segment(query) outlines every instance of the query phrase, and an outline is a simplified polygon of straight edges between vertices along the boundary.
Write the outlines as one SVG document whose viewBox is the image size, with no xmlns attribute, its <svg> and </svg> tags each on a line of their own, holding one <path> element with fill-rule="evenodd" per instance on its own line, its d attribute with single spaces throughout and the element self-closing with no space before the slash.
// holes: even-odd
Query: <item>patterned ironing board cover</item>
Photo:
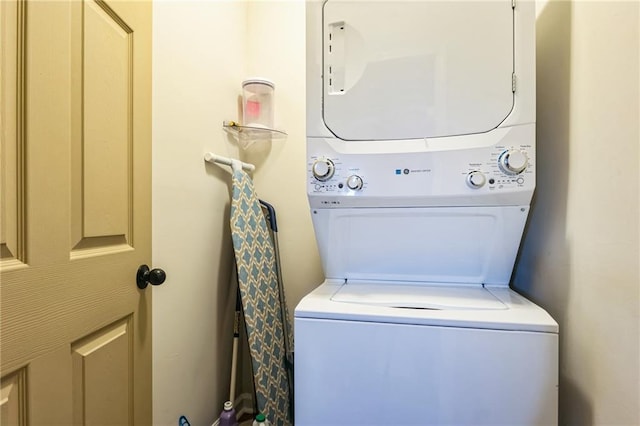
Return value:
<svg viewBox="0 0 640 426">
<path fill-rule="evenodd" d="M 251 357 L 258 410 L 263 413 L 272 424 L 278 426 L 292 425 L 290 389 L 287 373 L 283 320 L 281 316 L 279 292 L 274 247 L 251 179 L 243 170 L 235 170 L 233 174 L 231 213 L 231 229 L 240 291 Z"/>
</svg>

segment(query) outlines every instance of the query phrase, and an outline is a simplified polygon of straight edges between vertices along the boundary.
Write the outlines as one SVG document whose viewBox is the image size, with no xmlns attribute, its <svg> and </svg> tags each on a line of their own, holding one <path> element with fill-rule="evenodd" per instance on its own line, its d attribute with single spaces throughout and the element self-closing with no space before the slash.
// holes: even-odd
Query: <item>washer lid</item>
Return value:
<svg viewBox="0 0 640 426">
<path fill-rule="evenodd" d="M 433 299 L 451 307 L 444 309 L 406 309 L 372 304 L 335 301 L 334 297 L 339 296 L 344 287 L 354 286 L 337 280 L 328 280 L 302 299 L 295 309 L 295 319 L 352 321 L 449 327 L 454 327 L 558 333 L 558 325 L 548 313 L 530 301 L 508 288 L 484 287 L 479 286 L 462 288 L 458 294 L 453 293 L 445 298 L 443 293 Z M 398 285 L 406 285 L 418 295 L 420 291 L 416 287 L 420 285 L 403 282 L 390 283 L 372 282 L 362 282 L 357 285 L 361 289 L 356 291 L 366 293 L 368 285 L 372 292 L 384 291 L 380 287 L 388 286 L 391 293 Z M 485 294 L 490 293 L 499 303 L 493 303 Z M 474 299 L 478 296 L 482 301 L 463 301 L 463 299 Z M 501 303 L 505 308 L 485 309 L 490 306 L 498 307 Z M 451 290 L 456 286 L 449 286 Z"/>
<path fill-rule="evenodd" d="M 477 287 L 482 284 L 508 286 L 528 211 L 527 206 L 487 206 L 489 207 L 340 208 L 313 209 L 312 219 L 324 272 L 327 278 L 355 281 L 447 283 Z"/>
<path fill-rule="evenodd" d="M 398 308 L 405 308 L 439 310 L 453 309 L 462 310 L 489 310 L 508 309 L 504 304 L 483 287 L 479 286 L 475 287 L 449 285 L 445 286 L 431 285 L 410 285 L 392 284 L 350 283 L 341 287 L 330 299 L 335 302 L 339 302 Z"/>
<path fill-rule="evenodd" d="M 346 140 L 385 140 L 414 139 L 480 133 L 496 128 L 509 114 L 513 106 L 513 12 L 511 0 L 487 1 L 351 1 L 328 0 L 323 7 L 323 117 L 326 125 L 338 138 Z"/>
</svg>

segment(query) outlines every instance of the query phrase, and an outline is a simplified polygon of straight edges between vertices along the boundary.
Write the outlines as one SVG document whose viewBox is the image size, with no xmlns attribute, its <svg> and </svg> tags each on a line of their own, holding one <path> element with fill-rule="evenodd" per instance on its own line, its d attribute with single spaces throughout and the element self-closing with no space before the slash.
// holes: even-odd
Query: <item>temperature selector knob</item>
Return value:
<svg viewBox="0 0 640 426">
<path fill-rule="evenodd" d="M 320 181 L 326 181 L 332 178 L 335 172 L 335 166 L 332 160 L 325 158 L 320 158 L 315 161 L 312 166 L 312 173 L 315 178 Z"/>
<path fill-rule="evenodd" d="M 346 183 L 348 188 L 352 190 L 358 190 L 362 189 L 363 185 L 363 181 L 361 177 L 356 175 L 352 175 L 350 176 L 349 176 Z"/>
<path fill-rule="evenodd" d="M 474 189 L 476 189 L 480 188 L 485 185 L 486 181 L 486 177 L 485 176 L 482 172 L 478 171 L 473 171 L 468 174 L 466 179 L 467 183 L 468 186 Z"/>
<path fill-rule="evenodd" d="M 527 168 L 528 164 L 528 159 L 526 154 L 523 150 L 512 149 L 503 152 L 500 156 L 498 161 L 500 169 L 505 173 L 512 175 L 520 174 Z"/>
</svg>

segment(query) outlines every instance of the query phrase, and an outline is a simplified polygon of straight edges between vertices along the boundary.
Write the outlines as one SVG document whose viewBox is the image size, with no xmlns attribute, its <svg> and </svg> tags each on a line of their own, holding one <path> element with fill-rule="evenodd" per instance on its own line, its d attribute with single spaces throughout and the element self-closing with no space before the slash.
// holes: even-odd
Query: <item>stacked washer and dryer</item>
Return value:
<svg viewBox="0 0 640 426">
<path fill-rule="evenodd" d="M 542 309 L 508 287 L 535 188 L 535 13 L 533 1 L 346 1 L 307 1 L 307 123 L 308 199 L 326 281 L 301 301 L 295 311 L 295 425 L 557 425 L 558 324 Z"/>
</svg>

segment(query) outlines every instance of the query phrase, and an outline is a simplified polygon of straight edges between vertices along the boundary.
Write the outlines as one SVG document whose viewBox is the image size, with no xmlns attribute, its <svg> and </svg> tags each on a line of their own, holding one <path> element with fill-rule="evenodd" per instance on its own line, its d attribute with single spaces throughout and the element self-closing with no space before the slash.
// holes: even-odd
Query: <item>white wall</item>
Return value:
<svg viewBox="0 0 640 426">
<path fill-rule="evenodd" d="M 640 142 L 639 125 L 639 32 L 640 12 L 638 2 L 616 2 L 550 1 L 540 10 L 537 22 L 537 80 L 538 180 L 534 207 L 514 281 L 516 287 L 544 306 L 560 324 L 560 425 L 640 425 L 640 356 L 639 191 Z"/>
<path fill-rule="evenodd" d="M 277 211 L 279 244 L 282 261 L 282 270 L 288 304 L 293 316 L 293 309 L 302 297 L 322 282 L 323 277 L 306 196 L 306 163 L 305 62 L 305 0 L 273 1 L 249 2 L 247 26 L 249 30 L 247 44 L 248 75 L 266 76 L 275 82 L 275 124 L 289 134 L 285 141 L 275 141 L 262 147 L 256 143 L 242 153 L 243 157 L 258 166 L 254 176 L 256 190 L 261 198 L 274 205 Z"/>
<path fill-rule="evenodd" d="M 167 282 L 153 290 L 154 425 L 177 425 L 179 416 L 185 414 L 193 425 L 212 425 L 228 396 L 232 320 L 235 292 L 230 290 L 229 279 L 233 261 L 228 216 L 229 194 L 229 173 L 222 168 L 204 163 L 203 154 L 209 150 L 227 156 L 237 156 L 237 148 L 221 129 L 222 120 L 235 118 L 240 82 L 245 70 L 246 4 L 240 2 L 158 1 L 154 3 L 153 94 L 153 263 L 167 271 Z"/>
<path fill-rule="evenodd" d="M 247 2 L 247 38 L 246 49 L 247 73 L 241 77 L 265 77 L 275 82 L 275 125 L 288 134 L 286 140 L 260 141 L 239 152 L 241 160 L 257 165 L 253 176 L 254 184 L 259 197 L 275 206 L 278 225 L 278 236 L 283 279 L 290 314 L 293 321 L 293 310 L 301 298 L 319 284 L 323 278 L 306 196 L 305 87 L 305 14 L 304 0 L 272 1 L 274 0 Z M 247 366 L 241 371 L 239 389 L 246 392 L 252 390 L 250 370 Z M 243 364 L 248 366 L 248 355 L 245 347 L 241 347 Z"/>
<path fill-rule="evenodd" d="M 154 405 L 154 425 L 175 425 L 183 413 L 193 425 L 209 425 L 214 422 L 228 396 L 232 317 L 235 293 L 229 293 L 229 278 L 233 262 L 228 213 L 230 175 L 222 167 L 203 165 L 202 154 L 209 151 L 255 163 L 254 181 L 258 195 L 276 207 L 284 283 L 291 313 L 301 297 L 321 282 L 322 275 L 305 194 L 305 136 L 304 1 L 217 1 L 160 1 L 154 3 L 153 254 L 154 264 L 165 269 L 169 277 L 164 285 L 153 289 Z M 243 152 L 221 129 L 222 120 L 237 119 L 237 102 L 242 80 L 251 76 L 262 76 L 275 81 L 275 122 L 289 134 L 285 141 L 257 142 Z M 251 389 L 239 383 L 238 393 Z"/>
</svg>

